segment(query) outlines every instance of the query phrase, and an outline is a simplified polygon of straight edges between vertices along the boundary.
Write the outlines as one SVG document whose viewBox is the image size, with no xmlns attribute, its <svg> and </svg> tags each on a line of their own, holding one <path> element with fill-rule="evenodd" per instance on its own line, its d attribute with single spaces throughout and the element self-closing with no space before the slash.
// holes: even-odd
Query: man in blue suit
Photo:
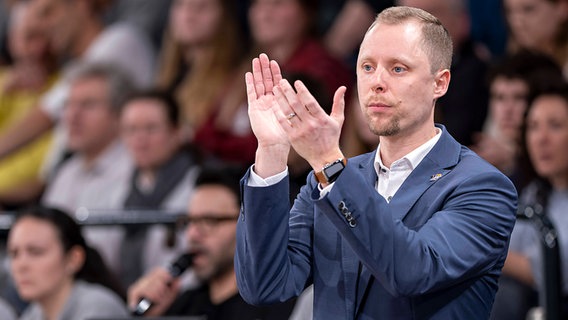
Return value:
<svg viewBox="0 0 568 320">
<path fill-rule="evenodd" d="M 435 101 L 446 93 L 450 80 L 452 45 L 448 33 L 435 17 L 419 9 L 393 6 L 379 14 L 362 41 L 357 63 L 358 94 L 361 108 L 370 128 L 381 139 L 377 151 L 346 160 L 339 147 L 339 137 L 344 118 L 344 86 L 336 90 L 331 115 L 326 114 L 301 82 L 289 83 L 283 80 L 277 63 L 263 54 L 253 60 L 252 71 L 245 75 L 251 124 L 258 141 L 255 164 L 242 180 L 243 204 L 237 228 L 236 268 L 238 285 L 243 298 L 250 303 L 260 304 L 286 300 L 299 294 L 310 284 L 314 284 L 314 319 L 488 319 L 515 219 L 517 195 L 512 183 L 500 172 L 454 140 L 443 126 L 433 124 Z M 314 168 L 290 212 L 286 161 L 291 146 Z"/>
</svg>

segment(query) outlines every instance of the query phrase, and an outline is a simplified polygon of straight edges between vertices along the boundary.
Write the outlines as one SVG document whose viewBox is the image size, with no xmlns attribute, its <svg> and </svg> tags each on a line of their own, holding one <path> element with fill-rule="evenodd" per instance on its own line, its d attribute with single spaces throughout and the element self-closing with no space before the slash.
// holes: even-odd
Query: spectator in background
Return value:
<svg viewBox="0 0 568 320">
<path fill-rule="evenodd" d="M 34 105 L 41 95 L 53 85 L 57 78 L 57 72 L 54 58 L 49 49 L 49 43 L 41 24 L 38 20 L 34 19 L 31 2 L 23 1 L 17 1 L 11 8 L 11 18 L 9 26 L 9 48 L 13 62 L 8 66 L 0 68 L 0 132 L 5 132 L 14 123 L 23 117 Z M 18 205 L 38 192 L 42 185 L 37 183 L 43 161 L 49 149 L 51 141 L 51 134 L 47 133 L 25 148 L 0 161 L 0 198 L 4 206 L 9 205 Z"/>
<path fill-rule="evenodd" d="M 129 74 L 135 84 L 139 86 L 147 86 L 152 82 L 155 58 L 152 46 L 144 34 L 128 24 L 118 24 L 107 27 L 103 25 L 102 16 L 108 4 L 108 0 L 29 0 L 36 21 L 40 22 L 58 59 L 68 67 L 74 62 L 108 63 L 119 67 Z M 61 116 L 64 104 L 68 96 L 69 86 L 64 77 L 49 91 L 43 95 L 39 103 L 0 137 L 0 158 L 8 155 L 29 143 L 53 127 Z M 53 147 L 53 161 L 47 164 L 47 171 L 53 168 L 63 153 L 63 137 Z"/>
<path fill-rule="evenodd" d="M 528 182 L 519 164 L 519 148 L 521 144 L 521 127 L 528 102 L 529 96 L 537 92 L 548 83 L 563 82 L 562 71 L 553 59 L 542 53 L 523 50 L 516 53 L 503 56 L 499 61 L 494 64 L 489 73 L 489 81 L 490 94 L 489 103 L 490 109 L 483 131 L 474 135 L 474 144 L 470 146 L 472 150 L 506 174 L 513 181 L 519 193 Z"/>
<path fill-rule="evenodd" d="M 170 95 L 157 91 L 147 91 L 138 93 L 128 98 L 121 111 L 121 136 L 135 164 L 135 168 L 130 177 L 129 189 L 124 204 L 125 209 L 142 209 L 169 210 L 177 213 L 185 211 L 199 168 L 199 160 L 197 155 L 184 145 L 180 131 L 179 107 Z M 121 278 L 126 287 L 144 273 L 166 261 L 171 261 L 182 252 L 186 250 L 182 233 L 177 238 L 173 229 L 160 225 L 149 227 L 127 226 L 125 240 L 122 244 L 122 269 Z"/>
<path fill-rule="evenodd" d="M 0 4 L 0 67 L 10 63 L 10 58 L 9 53 L 7 47 L 8 29 L 8 25 L 10 17 L 10 11 L 9 7 L 11 3 L 8 1 L 1 1 Z"/>
<path fill-rule="evenodd" d="M 72 156 L 61 165 L 52 181 L 48 182 L 45 192 L 40 200 L 42 204 L 62 208 L 73 214 L 80 208 L 88 210 L 99 209 L 121 209 L 126 199 L 130 175 L 133 170 L 133 165 L 126 149 L 119 140 L 119 109 L 132 89 L 131 81 L 116 66 L 106 65 L 91 65 L 87 64 L 78 66 L 71 72 L 69 81 L 70 85 L 69 97 L 66 102 L 63 119 L 64 125 L 67 130 L 68 140 L 67 148 L 74 152 Z M 87 241 L 99 251 L 111 269 L 118 273 L 120 269 L 120 245 L 123 233 L 119 227 L 101 227 L 94 226 L 84 229 Z M 104 212 L 92 212 L 91 215 L 104 214 Z"/>
<path fill-rule="evenodd" d="M 253 43 L 253 52 L 256 57 L 259 52 L 264 52 L 279 62 L 284 73 L 302 73 L 323 84 L 325 94 L 332 97 L 336 89 L 342 85 L 349 86 L 354 82 L 354 73 L 348 70 L 345 64 L 332 56 L 322 44 L 317 34 L 317 23 L 314 17 L 318 9 L 318 0 L 285 0 L 276 2 L 268 0 L 254 0 L 249 9 L 249 21 Z M 246 67 L 250 68 L 249 59 L 246 63 Z"/>
<path fill-rule="evenodd" d="M 31 303 L 19 320 L 62 319 L 87 320 L 96 317 L 119 317 L 127 315 L 127 309 L 121 297 L 122 291 L 97 252 L 86 244 L 79 227 L 67 213 L 56 209 L 41 207 L 31 207 L 19 212 L 11 228 L 8 239 L 8 251 L 10 258 L 10 267 L 19 295 L 25 300 Z"/>
<path fill-rule="evenodd" d="M 514 51 L 520 48 L 530 49 L 542 52 L 549 55 L 554 58 L 563 70 L 565 78 L 568 79 L 568 2 L 565 0 L 504 0 L 504 6 L 506 17 L 510 32 L 510 37 L 509 50 Z"/>
<path fill-rule="evenodd" d="M 425 10 L 439 18 L 450 34 L 454 47 L 451 70 L 452 76 L 452 83 L 447 93 L 436 102 L 436 108 L 435 121 L 446 126 L 447 130 L 457 141 L 466 146 L 472 144 L 472 137 L 475 132 L 479 132 L 482 128 L 487 114 L 488 94 L 488 89 L 486 85 L 486 75 L 490 55 L 488 50 L 479 44 L 473 43 L 470 36 L 471 28 L 467 0 L 396 0 L 397 5 L 416 7 Z"/>
<path fill-rule="evenodd" d="M 245 48 L 234 8 L 235 0 L 175 0 L 171 7 L 168 29 L 161 53 L 158 77 L 158 86 L 173 93 L 181 108 L 187 139 L 193 142 L 207 156 L 223 160 L 246 163 L 250 162 L 256 145 L 249 126 L 245 107 L 234 103 L 228 103 L 227 91 L 234 86 L 242 86 L 242 74 L 237 70 Z"/>
<path fill-rule="evenodd" d="M 252 306 L 244 302 L 240 296 L 237 287 L 233 259 L 235 248 L 236 222 L 239 216 L 240 202 L 239 180 L 243 170 L 224 167 L 204 170 L 197 179 L 195 189 L 188 206 L 188 225 L 186 231 L 186 239 L 193 255 L 192 269 L 203 284 L 199 288 L 180 293 L 179 279 L 173 279 L 164 268 L 155 269 L 136 282 L 128 291 L 128 304 L 132 309 L 144 296 L 155 304 L 148 310 L 147 315 L 205 316 L 210 320 L 288 319 L 293 306 L 293 301 L 261 308 Z"/>
<path fill-rule="evenodd" d="M 127 23 L 135 26 L 148 35 L 156 49 L 161 47 L 162 38 L 167 21 L 171 4 L 174 0 L 111 0 L 111 5 L 105 15 L 106 24 L 121 23 Z"/>
<path fill-rule="evenodd" d="M 547 216 L 555 227 L 558 237 L 558 246 L 560 250 L 560 265 L 562 281 L 559 285 L 564 298 L 559 304 L 564 310 L 564 315 L 558 319 L 565 319 L 568 314 L 568 218 L 566 212 L 568 201 L 568 87 L 565 82 L 551 82 L 551 86 L 536 94 L 530 101 L 523 128 L 523 137 L 528 158 L 536 175 L 535 179 L 521 192 L 519 209 L 528 206 L 542 206 L 543 214 Z M 511 238 L 508 255 L 503 270 L 503 278 L 499 285 L 499 289 L 492 314 L 493 319 L 525 320 L 527 311 L 538 303 L 538 295 L 544 294 L 544 272 L 541 236 L 536 225 L 529 221 L 521 220 L 515 224 Z"/>
<path fill-rule="evenodd" d="M 471 36 L 474 41 L 482 43 L 487 46 L 493 57 L 500 57 L 505 54 L 507 39 L 507 30 L 502 1 L 488 0 L 477 0 L 473 1 L 468 1 L 471 23 Z"/>
<path fill-rule="evenodd" d="M 328 51 L 337 58 L 348 63 L 351 66 L 355 64 L 357 56 L 358 47 L 362 40 L 365 33 L 377 14 L 386 8 L 394 5 L 394 0 L 346 0 L 336 16 L 334 17 L 329 29 L 325 32 L 324 39 L 324 44 Z"/>
<path fill-rule="evenodd" d="M 248 17 L 252 41 L 251 55 L 255 55 L 259 52 L 266 52 L 281 61 L 282 72 L 290 74 L 300 74 L 322 85 L 321 94 L 330 98 L 340 85 L 350 85 L 353 81 L 353 74 L 349 72 L 344 64 L 327 52 L 317 35 L 317 21 L 314 17 L 318 8 L 318 0 L 286 0 L 282 1 L 256 0 L 251 3 L 248 12 Z M 254 161 L 257 144 L 256 139 L 251 131 L 247 113 L 247 104 L 245 88 L 242 84 L 242 75 L 249 67 L 249 59 L 244 59 L 239 70 L 238 82 L 228 90 L 226 101 L 222 104 L 219 115 L 220 119 L 230 119 L 224 115 L 236 115 L 234 127 L 242 122 L 241 126 L 244 131 L 244 122 L 237 119 L 246 119 L 246 139 L 238 143 L 220 129 L 219 118 L 200 129 L 195 136 L 195 141 L 204 145 L 209 145 L 215 154 L 225 160 L 231 160 L 231 155 L 238 154 L 240 159 L 239 163 L 249 165 Z"/>
</svg>

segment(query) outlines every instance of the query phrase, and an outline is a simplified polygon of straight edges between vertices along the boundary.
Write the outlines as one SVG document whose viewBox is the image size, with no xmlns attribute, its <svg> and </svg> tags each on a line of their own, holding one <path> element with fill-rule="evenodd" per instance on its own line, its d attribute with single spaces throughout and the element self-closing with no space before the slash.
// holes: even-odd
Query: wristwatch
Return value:
<svg viewBox="0 0 568 320">
<path fill-rule="evenodd" d="M 317 181 L 322 184 L 334 182 L 345 167 L 347 163 L 347 158 L 341 158 L 333 162 L 326 164 L 321 171 L 315 172 L 315 176 Z"/>
</svg>

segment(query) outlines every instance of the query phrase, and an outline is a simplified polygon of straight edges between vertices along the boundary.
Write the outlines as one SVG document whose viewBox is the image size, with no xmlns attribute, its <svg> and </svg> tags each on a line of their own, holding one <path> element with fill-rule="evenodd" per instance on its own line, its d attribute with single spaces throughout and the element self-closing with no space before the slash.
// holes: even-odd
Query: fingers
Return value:
<svg viewBox="0 0 568 320">
<path fill-rule="evenodd" d="M 294 83 L 295 91 L 287 80 L 281 80 L 274 91 L 282 111 L 281 115 L 285 115 L 286 120 L 291 120 L 288 115 L 292 114 L 296 114 L 299 120 L 306 120 L 313 116 L 315 119 L 327 117 L 327 115 L 315 98 L 310 92 L 303 82 L 297 81 Z M 330 116 L 339 123 L 343 123 L 344 119 L 345 101 L 345 97 L 346 87 L 342 86 L 337 89 L 334 95 L 332 110 Z"/>
<path fill-rule="evenodd" d="M 332 109 L 330 116 L 335 119 L 338 123 L 343 124 L 344 119 L 345 101 L 346 86 L 340 86 L 336 91 L 334 95 Z"/>
<path fill-rule="evenodd" d="M 270 62 L 270 68 L 273 76 L 273 80 L 275 85 L 279 84 L 282 79 L 282 75 L 281 70 L 277 62 L 273 60 L 271 61 Z"/>
<path fill-rule="evenodd" d="M 256 88 L 255 87 L 254 82 L 253 75 L 250 71 L 245 74 L 245 80 L 247 95 L 247 99 L 249 107 L 251 105 L 253 101 L 257 100 Z"/>
<path fill-rule="evenodd" d="M 273 78 L 273 76 L 271 68 L 271 64 L 269 60 L 267 55 L 263 53 L 259 55 L 260 65 L 262 74 L 265 93 L 272 93 L 274 85 Z"/>
<path fill-rule="evenodd" d="M 301 106 L 303 106 L 296 92 L 287 80 L 283 79 L 275 89 L 275 94 L 281 110 L 284 115 L 291 120 L 288 115 L 295 114 L 298 119 L 302 119 L 307 118 L 307 110 Z"/>
<path fill-rule="evenodd" d="M 290 132 L 291 126 L 292 121 L 297 120 L 297 115 L 291 107 L 289 103 L 285 93 L 284 93 L 281 85 L 274 87 L 274 94 L 279 107 L 274 110 L 276 118 L 282 128 L 287 134 Z M 279 83 L 281 83 L 286 80 L 284 80 Z"/>
<path fill-rule="evenodd" d="M 263 76 L 262 71 L 261 62 L 259 58 L 254 58 L 252 61 L 252 72 L 254 88 L 255 88 L 256 97 L 259 97 L 265 94 L 265 88 L 263 80 Z"/>
<path fill-rule="evenodd" d="M 249 102 L 253 101 L 266 94 L 271 94 L 275 85 L 281 81 L 282 77 L 280 68 L 277 62 L 273 60 L 271 62 L 266 54 L 262 53 L 256 58 L 252 59 L 252 72 L 245 74 L 245 80 L 247 87 L 247 94 Z"/>
<path fill-rule="evenodd" d="M 303 108 L 298 108 L 301 109 L 296 111 L 302 116 L 306 117 L 310 115 L 317 117 L 323 116 L 325 113 L 313 95 L 309 91 L 302 81 L 296 80 L 294 86 L 297 92 L 297 96 L 299 100 L 299 104 L 303 106 Z"/>
<path fill-rule="evenodd" d="M 168 272 L 162 268 L 154 270 L 137 281 L 128 289 L 128 303 L 130 307 L 134 307 L 143 297 L 155 302 L 159 302 L 163 296 L 167 296 L 173 288 L 170 285 L 172 279 Z"/>
</svg>

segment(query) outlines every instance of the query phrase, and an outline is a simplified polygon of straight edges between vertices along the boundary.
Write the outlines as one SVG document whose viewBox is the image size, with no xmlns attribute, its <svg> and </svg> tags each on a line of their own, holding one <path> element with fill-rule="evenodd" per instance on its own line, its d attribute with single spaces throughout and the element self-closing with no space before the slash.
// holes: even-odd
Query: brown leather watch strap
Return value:
<svg viewBox="0 0 568 320">
<path fill-rule="evenodd" d="M 317 181 L 321 184 L 323 184 L 327 183 L 327 179 L 324 174 L 322 169 L 321 171 L 315 172 L 315 176 Z"/>
<path fill-rule="evenodd" d="M 327 163 L 321 171 L 314 172 L 316 179 L 320 184 L 324 184 L 329 183 L 329 181 L 326 175 L 325 176 L 324 170 L 330 166 L 336 163 L 340 160 L 343 164 L 345 167 L 347 164 L 347 158 L 341 158 L 343 159 L 339 159 L 333 162 Z"/>
</svg>

